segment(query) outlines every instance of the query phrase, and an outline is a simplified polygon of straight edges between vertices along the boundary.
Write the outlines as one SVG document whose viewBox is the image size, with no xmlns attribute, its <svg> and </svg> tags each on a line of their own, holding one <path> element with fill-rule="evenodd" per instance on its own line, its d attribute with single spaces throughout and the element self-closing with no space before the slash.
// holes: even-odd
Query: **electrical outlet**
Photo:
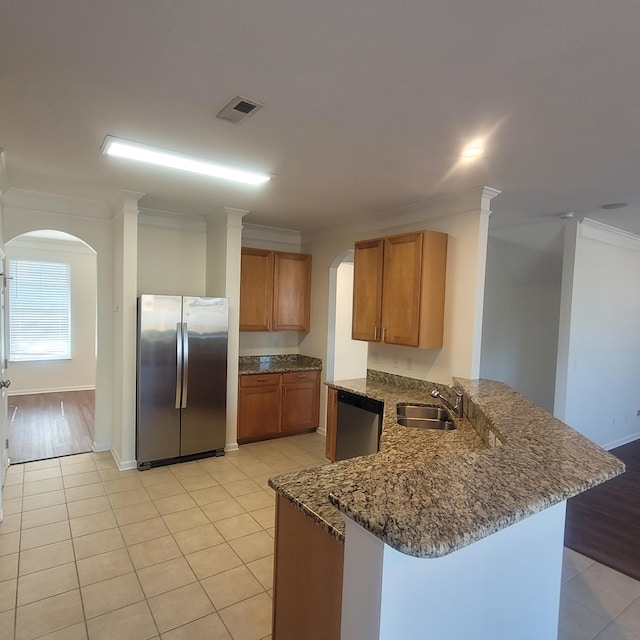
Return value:
<svg viewBox="0 0 640 640">
<path fill-rule="evenodd" d="M 412 370 L 413 366 L 413 362 L 412 358 L 407 358 L 406 365 L 406 366 L 408 370 Z"/>
</svg>

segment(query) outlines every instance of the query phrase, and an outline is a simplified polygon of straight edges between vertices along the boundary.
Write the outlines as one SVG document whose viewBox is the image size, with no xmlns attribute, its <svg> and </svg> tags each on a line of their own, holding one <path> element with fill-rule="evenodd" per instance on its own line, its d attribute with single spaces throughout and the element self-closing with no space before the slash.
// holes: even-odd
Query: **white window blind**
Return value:
<svg viewBox="0 0 640 640">
<path fill-rule="evenodd" d="M 44 262 L 25 260 L 9 260 L 9 309 L 10 361 L 25 361 L 66 359 L 70 358 L 70 265 L 65 263 Z"/>
</svg>

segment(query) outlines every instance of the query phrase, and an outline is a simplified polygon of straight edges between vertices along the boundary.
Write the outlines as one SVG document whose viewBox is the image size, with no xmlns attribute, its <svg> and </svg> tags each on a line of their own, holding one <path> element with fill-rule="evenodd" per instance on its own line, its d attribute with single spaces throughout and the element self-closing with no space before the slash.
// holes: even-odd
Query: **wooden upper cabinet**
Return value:
<svg viewBox="0 0 640 640">
<path fill-rule="evenodd" d="M 240 331 L 309 331 L 310 322 L 311 255 L 280 252 L 249 248 L 243 248 L 241 254 L 240 323 Z"/>
<path fill-rule="evenodd" d="M 443 339 L 447 238 L 446 234 L 430 231 L 423 231 L 357 243 L 355 248 L 354 287 L 353 338 L 421 348 L 441 348 Z M 376 242 L 382 257 L 377 263 L 372 259 L 373 247 Z M 374 313 L 374 289 L 377 309 Z"/>
<path fill-rule="evenodd" d="M 279 331 L 288 330 L 309 331 L 310 323 L 311 263 L 311 255 L 304 254 L 275 252 L 274 257 L 273 331 Z"/>
<path fill-rule="evenodd" d="M 352 322 L 352 339 L 371 341 L 379 340 L 378 332 L 380 328 L 381 311 L 382 307 L 383 259 L 384 239 L 356 242 L 354 253 L 353 317 Z"/>
<path fill-rule="evenodd" d="M 257 249 L 243 248 L 241 254 L 240 320 L 239 331 L 267 331 L 271 330 L 273 311 L 273 292 L 274 258 L 274 252 Z"/>
</svg>

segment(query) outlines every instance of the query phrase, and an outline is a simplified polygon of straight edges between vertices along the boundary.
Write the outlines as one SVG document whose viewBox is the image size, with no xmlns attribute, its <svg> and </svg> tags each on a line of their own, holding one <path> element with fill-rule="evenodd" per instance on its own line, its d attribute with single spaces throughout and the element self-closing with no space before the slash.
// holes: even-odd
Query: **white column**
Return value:
<svg viewBox="0 0 640 640">
<path fill-rule="evenodd" d="M 238 390 L 240 274 L 242 229 L 242 219 L 249 211 L 226 207 L 207 217 L 207 264 L 206 295 L 213 296 L 227 297 L 229 301 L 227 392 L 226 439 L 225 451 L 237 450 L 237 412 Z"/>
<path fill-rule="evenodd" d="M 113 320 L 114 339 L 113 424 L 112 452 L 120 470 L 134 468 L 136 464 L 135 458 L 136 370 L 136 315 L 137 293 L 137 268 L 138 202 L 145 194 L 127 191 L 122 193 L 122 207 L 113 217 L 113 269 L 114 273 Z"/>
</svg>

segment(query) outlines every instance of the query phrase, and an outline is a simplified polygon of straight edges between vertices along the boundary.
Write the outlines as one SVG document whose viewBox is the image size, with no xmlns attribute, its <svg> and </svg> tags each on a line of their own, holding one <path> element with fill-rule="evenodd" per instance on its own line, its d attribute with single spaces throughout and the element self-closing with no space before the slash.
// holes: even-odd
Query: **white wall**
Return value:
<svg viewBox="0 0 640 640">
<path fill-rule="evenodd" d="M 443 349 L 426 350 L 373 343 L 369 345 L 368 368 L 450 384 L 452 376 L 475 378 L 479 372 L 481 331 L 487 232 L 490 200 L 497 191 L 479 188 L 430 202 L 413 208 L 394 212 L 365 227 L 342 229 L 339 235 L 318 240 L 308 244 L 314 258 L 312 313 L 312 332 L 300 343 L 303 352 L 320 357 L 326 354 L 327 312 L 329 293 L 329 270 L 335 259 L 343 253 L 352 249 L 355 241 L 426 228 L 447 233 L 448 239 L 444 340 Z"/>
<path fill-rule="evenodd" d="M 186 228 L 159 226 L 152 226 L 153 220 L 141 215 L 138 233 L 138 294 L 186 295 L 197 296 L 204 296 L 206 269 L 206 235 L 204 230 L 190 226 Z"/>
<path fill-rule="evenodd" d="M 502 381 L 549 411 L 553 411 L 562 271 L 562 257 L 565 222 L 555 219 L 529 225 L 497 231 L 490 231 L 487 260 L 480 377 Z"/>
<path fill-rule="evenodd" d="M 373 343 L 369 345 L 368 368 L 426 380 L 450 384 L 453 376 L 476 378 L 479 373 L 486 248 L 490 200 L 499 192 L 486 187 L 470 190 L 425 203 L 415 207 L 375 217 L 365 225 L 343 228 L 328 235 L 309 238 L 303 249 L 313 255 L 311 321 L 311 330 L 300 342 L 300 351 L 307 355 L 325 359 L 327 354 L 327 337 L 329 333 L 330 269 L 337 259 L 353 249 L 354 241 L 423 229 L 431 229 L 449 234 L 447 262 L 444 345 L 442 349 L 426 350 Z M 323 385 L 321 397 L 321 426 L 326 422 L 326 389 Z"/>
<path fill-rule="evenodd" d="M 482 316 L 489 209 L 482 209 L 480 194 L 474 194 L 473 203 L 465 199 L 461 204 L 456 197 L 449 202 L 442 201 L 424 210 L 425 219 L 413 228 L 426 228 L 448 234 L 444 334 L 443 349 L 426 350 L 378 344 L 372 344 L 369 350 L 369 368 L 386 371 L 400 375 L 450 384 L 452 376 L 475 378 L 479 377 Z"/>
<path fill-rule="evenodd" d="M 8 371 L 12 384 L 9 395 L 55 391 L 65 391 L 95 388 L 96 372 L 96 326 L 97 282 L 96 256 L 94 251 L 82 243 L 74 243 L 21 236 L 6 244 L 7 260 L 30 260 L 69 263 L 71 271 L 71 359 L 65 360 L 30 362 L 11 362 Z"/>
<path fill-rule="evenodd" d="M 113 339 L 112 322 L 113 304 L 112 233 L 111 211 L 105 203 L 56 196 L 14 189 L 9 189 L 3 196 L 4 207 L 3 214 L 4 237 L 6 242 L 17 236 L 30 231 L 52 229 L 66 232 L 79 238 L 88 244 L 97 253 L 97 344 L 95 445 L 97 450 L 110 449 L 113 422 L 112 413 L 112 369 Z"/>
<path fill-rule="evenodd" d="M 640 437 L 640 395 L 637 387 L 640 376 L 640 287 L 637 282 L 640 271 L 640 237 L 586 219 L 582 222 L 573 222 L 567 229 L 568 237 L 565 246 L 565 277 L 563 282 L 555 413 L 561 419 L 604 448 L 613 448 Z"/>
<path fill-rule="evenodd" d="M 336 309 L 334 331 L 333 374 L 327 365 L 327 377 L 336 380 L 366 377 L 368 357 L 368 343 L 351 339 L 352 326 L 354 265 L 352 260 L 351 262 L 343 262 L 336 268 Z"/>
</svg>

